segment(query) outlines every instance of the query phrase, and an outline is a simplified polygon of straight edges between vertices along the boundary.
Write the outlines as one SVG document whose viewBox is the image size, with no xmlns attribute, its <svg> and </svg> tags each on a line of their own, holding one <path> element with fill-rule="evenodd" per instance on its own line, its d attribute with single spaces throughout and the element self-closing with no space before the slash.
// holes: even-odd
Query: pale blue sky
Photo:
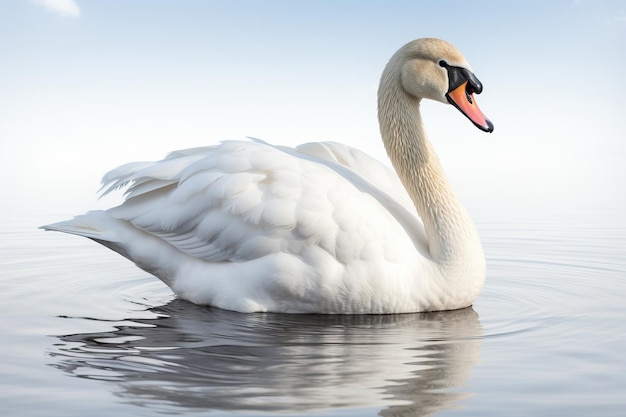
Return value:
<svg viewBox="0 0 626 417">
<path fill-rule="evenodd" d="M 497 207 L 625 204 L 623 180 L 626 176 L 626 136 L 622 127 L 626 105 L 626 1 L 581 0 L 505 2 L 499 1 L 159 1 L 6 0 L 0 3 L 0 162 L 4 204 L 17 206 L 31 202 L 58 207 L 96 207 L 95 195 L 102 173 L 128 161 L 162 158 L 169 150 L 214 143 L 223 139 L 256 136 L 273 143 L 291 145 L 314 140 L 335 140 L 358 147 L 385 161 L 376 123 L 376 87 L 380 73 L 391 54 L 407 41 L 420 37 L 441 37 L 455 44 L 469 61 L 486 89 L 477 101 L 496 126 L 491 136 L 480 132 L 452 107 L 432 102 L 424 106 L 426 127 L 461 198 L 471 209 L 493 204 Z"/>
</svg>

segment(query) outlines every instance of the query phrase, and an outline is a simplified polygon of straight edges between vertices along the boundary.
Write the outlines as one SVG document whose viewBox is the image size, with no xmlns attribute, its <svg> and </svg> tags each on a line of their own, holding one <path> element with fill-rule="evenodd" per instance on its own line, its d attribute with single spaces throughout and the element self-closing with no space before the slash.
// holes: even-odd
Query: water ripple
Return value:
<svg viewBox="0 0 626 417">
<path fill-rule="evenodd" d="M 116 383 L 118 395 L 133 403 L 170 412 L 210 410 L 273 412 L 312 412 L 338 408 L 357 409 L 376 407 L 384 415 L 426 415 L 449 407 L 468 395 L 448 388 L 461 388 L 469 377 L 471 369 L 479 361 L 482 329 L 476 313 L 472 308 L 451 312 L 378 316 L 341 316 L 261 314 L 247 315 L 196 306 L 178 299 L 151 310 L 159 318 L 134 320 L 134 324 L 116 325 L 116 331 L 62 335 L 49 352 L 53 366 L 71 375 Z"/>
</svg>

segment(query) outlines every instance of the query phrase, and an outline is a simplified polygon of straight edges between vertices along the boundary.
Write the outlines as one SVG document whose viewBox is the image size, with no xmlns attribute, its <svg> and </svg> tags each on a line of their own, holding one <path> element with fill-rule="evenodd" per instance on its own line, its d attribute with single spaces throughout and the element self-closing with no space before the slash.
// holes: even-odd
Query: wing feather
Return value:
<svg viewBox="0 0 626 417">
<path fill-rule="evenodd" d="M 159 162 L 127 164 L 108 173 L 103 180 L 105 194 L 117 188 L 127 187 L 124 204 L 109 210 L 113 216 L 130 222 L 136 227 L 165 241 L 179 250 L 191 256 L 213 262 L 227 261 L 240 262 L 279 252 L 297 253 L 305 244 L 316 244 L 334 256 L 340 247 L 353 247 L 358 252 L 358 244 L 343 242 L 341 237 L 353 232 L 351 222 L 366 221 L 367 210 L 373 210 L 377 216 L 393 218 L 385 208 L 386 194 L 348 168 L 359 168 L 359 163 L 355 158 L 351 160 L 345 155 L 332 161 L 330 157 L 347 151 L 329 145 L 325 148 L 328 152 L 322 164 L 319 155 L 274 147 L 259 141 L 228 141 L 216 146 L 197 148 L 173 152 Z M 357 178 L 362 184 L 356 188 L 349 177 Z M 381 164 L 373 174 L 387 173 Z M 371 169 L 372 164 L 366 160 L 360 164 Z M 363 212 L 352 213 L 350 207 Z M 337 204 L 337 199 L 344 199 L 343 204 Z"/>
</svg>

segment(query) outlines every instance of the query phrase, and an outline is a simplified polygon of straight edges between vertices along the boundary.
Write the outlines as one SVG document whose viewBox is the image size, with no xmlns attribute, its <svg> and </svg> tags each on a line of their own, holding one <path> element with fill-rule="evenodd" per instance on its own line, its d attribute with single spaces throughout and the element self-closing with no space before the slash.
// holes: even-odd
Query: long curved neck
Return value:
<svg viewBox="0 0 626 417">
<path fill-rule="evenodd" d="M 467 213 L 458 200 L 441 167 L 440 163 L 424 130 L 419 109 L 420 99 L 409 95 L 401 88 L 400 77 L 396 72 L 390 74 L 386 71 L 381 81 L 378 96 L 378 116 L 381 133 L 386 150 L 394 167 L 411 198 L 423 223 L 428 240 L 430 253 L 433 259 L 442 263 L 448 263 L 463 258 L 463 249 L 468 245 L 480 244 L 476 230 Z"/>
</svg>

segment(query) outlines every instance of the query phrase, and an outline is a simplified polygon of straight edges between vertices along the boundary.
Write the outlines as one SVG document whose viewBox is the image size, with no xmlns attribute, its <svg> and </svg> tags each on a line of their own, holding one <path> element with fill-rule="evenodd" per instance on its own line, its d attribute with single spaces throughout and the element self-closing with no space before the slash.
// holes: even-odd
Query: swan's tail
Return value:
<svg viewBox="0 0 626 417">
<path fill-rule="evenodd" d="M 81 236 L 97 240 L 119 241 L 119 237 L 116 237 L 112 231 L 115 230 L 115 222 L 120 220 L 114 218 L 105 211 L 91 211 L 84 215 L 77 216 L 70 220 L 60 222 L 42 226 L 39 228 L 48 231 L 57 231 Z"/>
<path fill-rule="evenodd" d="M 40 228 L 49 231 L 57 231 L 89 238 L 118 253 L 132 261 L 140 268 L 154 275 L 171 287 L 177 273 L 175 267 L 166 261 L 174 256 L 180 256 L 180 252 L 173 247 L 157 237 L 138 229 L 131 223 L 125 220 L 116 218 L 106 211 L 91 211 L 86 214 L 78 216 L 70 220 L 60 222 L 42 226 Z"/>
</svg>

